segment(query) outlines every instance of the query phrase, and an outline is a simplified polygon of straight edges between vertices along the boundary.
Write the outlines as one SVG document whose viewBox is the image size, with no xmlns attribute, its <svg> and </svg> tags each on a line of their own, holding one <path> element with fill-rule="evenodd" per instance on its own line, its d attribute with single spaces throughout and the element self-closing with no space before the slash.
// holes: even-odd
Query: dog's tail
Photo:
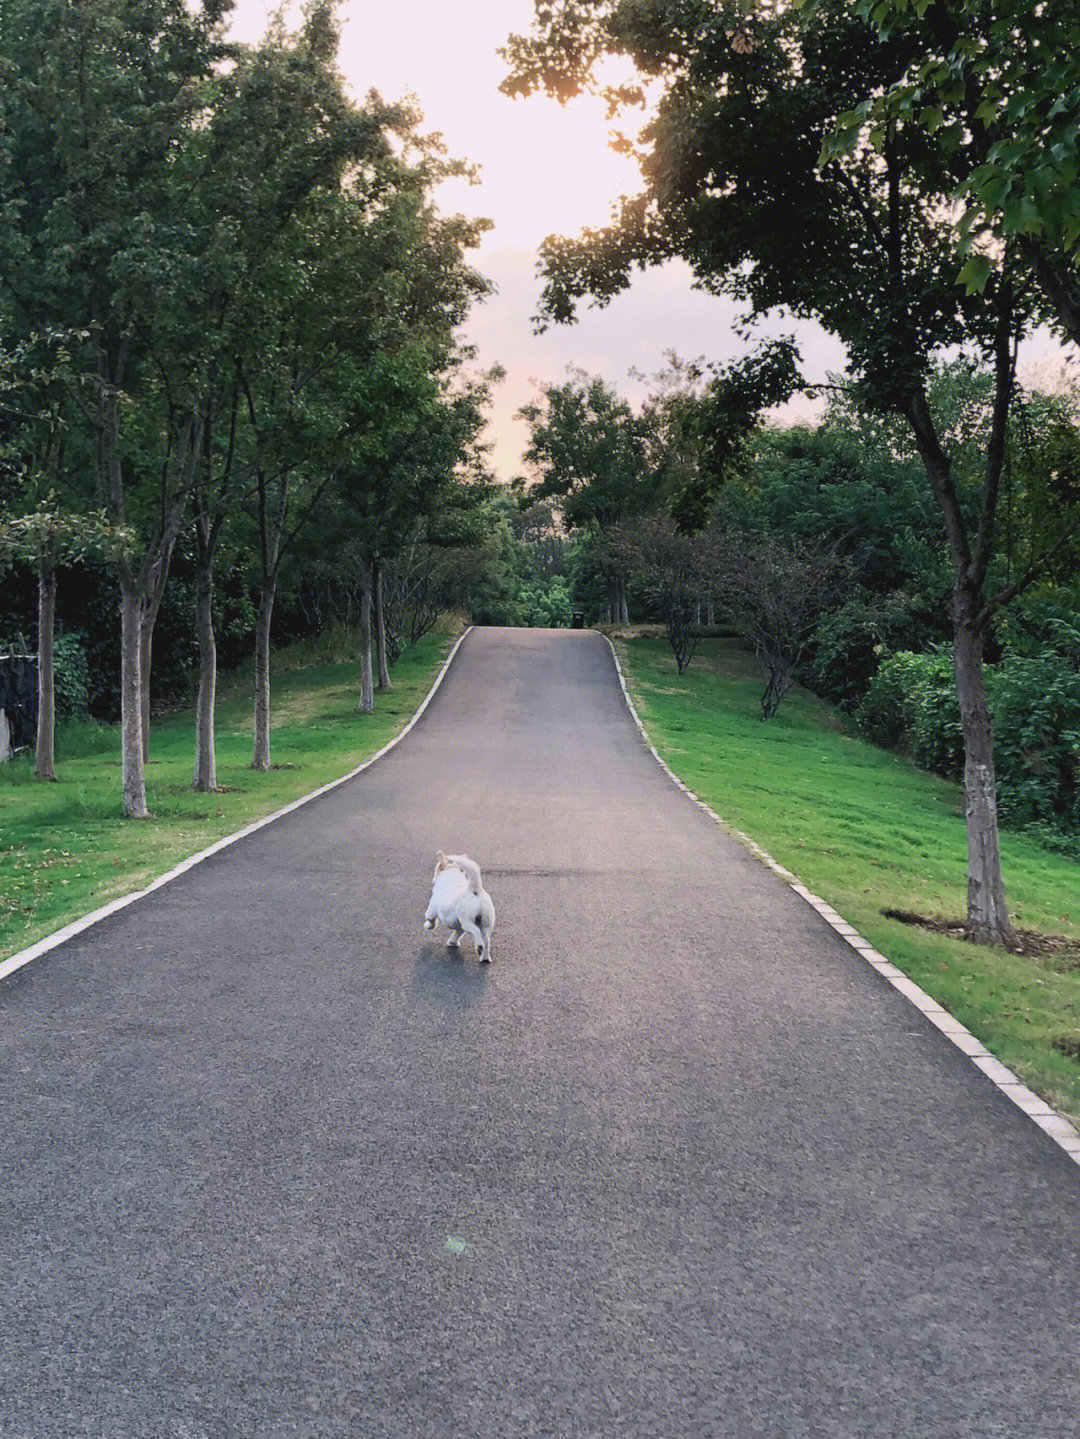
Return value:
<svg viewBox="0 0 1080 1439">
<path fill-rule="evenodd" d="M 482 880 L 479 866 L 467 856 L 453 855 L 447 857 L 448 861 L 462 870 L 468 879 L 472 892 L 479 895 L 482 889 Z"/>
</svg>

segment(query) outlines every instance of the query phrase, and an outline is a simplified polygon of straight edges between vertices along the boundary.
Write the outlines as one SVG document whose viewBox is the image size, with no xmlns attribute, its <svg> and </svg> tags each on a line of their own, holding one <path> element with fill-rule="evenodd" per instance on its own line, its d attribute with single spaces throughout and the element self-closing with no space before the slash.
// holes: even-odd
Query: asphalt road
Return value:
<svg viewBox="0 0 1080 1439">
<path fill-rule="evenodd" d="M 701 814 L 658 769 L 627 714 L 606 645 L 592 633 L 478 630 L 470 634 L 426 716 L 401 745 L 362 776 L 243 841 L 0 983 L 0 1435 L 29 1439 L 444 1439 L 585 1439 L 851 1439 L 1058 1439 L 1080 1431 L 1080 1175 L 1075 1165 L 775 876 Z M 477 858 L 499 910 L 490 967 L 421 929 L 437 847 Z"/>
</svg>

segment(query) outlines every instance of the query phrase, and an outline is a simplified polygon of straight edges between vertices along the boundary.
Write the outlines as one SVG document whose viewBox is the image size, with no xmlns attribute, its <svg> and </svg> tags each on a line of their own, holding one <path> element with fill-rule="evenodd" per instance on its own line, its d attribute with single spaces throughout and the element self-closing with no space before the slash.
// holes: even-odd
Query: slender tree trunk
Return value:
<svg viewBox="0 0 1080 1439">
<path fill-rule="evenodd" d="M 200 792 L 211 792 L 217 788 L 215 738 L 216 666 L 216 648 L 213 621 L 213 560 L 200 541 L 196 586 L 196 625 L 200 666 L 195 722 L 195 749 L 193 779 L 193 789 Z"/>
<path fill-rule="evenodd" d="M 270 637 L 272 613 L 276 589 L 276 582 L 264 588 L 261 592 L 256 628 L 254 735 L 252 769 L 266 771 L 270 770 Z"/>
<path fill-rule="evenodd" d="M 974 941 L 1015 949 L 1018 943 L 1008 916 L 999 846 L 992 722 L 986 696 L 983 663 L 985 620 L 983 581 L 973 578 L 986 570 L 974 558 L 967 537 L 962 509 L 952 477 L 950 460 L 939 443 L 925 398 L 918 396 L 908 417 L 931 485 L 945 521 L 953 568 L 954 669 L 964 742 L 964 778 L 968 852 L 967 928 Z M 989 527 L 992 523 L 997 477 L 988 472 L 989 491 L 984 498 L 984 542 L 989 545 Z"/>
<path fill-rule="evenodd" d="M 373 594 L 378 682 L 380 692 L 392 689 L 387 658 L 387 645 L 383 583 L 383 569 L 380 561 L 374 559 L 372 563 L 373 581 Z"/>
<path fill-rule="evenodd" d="M 978 942 L 1016 948 L 1018 942 L 1008 916 L 1000 858 L 992 721 L 986 695 L 983 665 L 983 634 L 976 622 L 980 596 L 962 594 L 958 586 L 955 602 L 954 666 L 964 740 L 964 780 L 968 849 L 968 883 L 967 924 L 972 938 Z"/>
<path fill-rule="evenodd" d="M 42 557 L 39 568 L 38 618 L 38 707 L 35 752 L 35 774 L 38 778 L 55 781 L 55 697 L 54 652 L 55 612 L 57 587 L 56 571 L 51 557 Z"/>
<path fill-rule="evenodd" d="M 372 640 L 372 613 L 373 583 L 371 565 L 365 560 L 360 565 L 360 587 L 361 591 L 360 618 L 361 677 L 357 713 L 371 713 L 374 708 L 371 650 Z"/>
<path fill-rule="evenodd" d="M 629 624 L 626 597 L 626 578 L 621 574 L 614 577 L 611 583 L 611 600 L 612 622 L 617 625 L 624 625 Z"/>
<path fill-rule="evenodd" d="M 149 813 L 146 799 L 142 731 L 142 689 L 140 669 L 144 596 L 139 586 L 131 581 L 121 579 L 121 705 L 123 809 L 126 817 L 147 818 Z"/>
<path fill-rule="evenodd" d="M 155 618 L 149 615 L 144 604 L 139 643 L 140 715 L 140 729 L 143 765 L 149 762 L 150 700 L 150 672 L 152 660 L 152 641 Z"/>
<path fill-rule="evenodd" d="M 143 759 L 145 763 L 149 761 L 151 671 L 152 667 L 152 643 L 154 630 L 167 583 L 175 541 L 175 534 L 172 539 L 166 538 L 161 544 L 161 549 L 156 568 L 146 590 L 143 607 L 142 632 L 140 642 L 140 667 Z M 181 517 L 179 512 L 176 517 L 177 526 Z"/>
</svg>

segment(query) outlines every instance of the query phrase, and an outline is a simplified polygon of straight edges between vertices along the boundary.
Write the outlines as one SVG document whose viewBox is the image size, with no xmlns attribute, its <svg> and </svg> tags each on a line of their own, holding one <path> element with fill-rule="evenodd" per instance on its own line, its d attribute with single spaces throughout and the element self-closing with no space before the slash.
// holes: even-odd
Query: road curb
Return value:
<svg viewBox="0 0 1080 1439">
<path fill-rule="evenodd" d="M 700 809 L 747 848 L 819 914 L 887 983 L 904 995 L 915 1008 L 951 1042 L 1013 1103 L 1022 1110 L 1076 1163 L 1080 1166 L 1080 1131 L 1030 1089 L 1012 1070 L 995 1058 L 969 1030 L 876 949 L 827 902 L 819 897 L 750 837 L 725 820 L 685 784 L 660 755 L 639 716 L 629 692 L 615 647 L 608 635 L 602 635 L 610 649 L 622 693 L 635 724 L 657 763 L 680 790 Z"/>
<path fill-rule="evenodd" d="M 186 859 L 142 889 L 122 896 L 70 923 L 27 948 L 0 962 L 0 980 L 116 913 L 171 882 L 210 857 L 352 779 L 367 769 L 401 742 L 417 724 L 439 688 L 459 648 L 473 627 L 469 625 L 460 635 L 444 661 L 428 693 L 407 724 L 375 754 L 347 773 L 214 843 Z"/>
</svg>

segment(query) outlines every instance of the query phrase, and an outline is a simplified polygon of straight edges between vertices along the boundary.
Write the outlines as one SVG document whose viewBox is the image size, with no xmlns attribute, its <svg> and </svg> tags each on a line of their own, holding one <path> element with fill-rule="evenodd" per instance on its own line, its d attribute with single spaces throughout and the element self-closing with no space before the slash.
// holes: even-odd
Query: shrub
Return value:
<svg viewBox="0 0 1080 1439">
<path fill-rule="evenodd" d="M 1047 649 L 1036 655 L 1007 654 L 997 665 L 986 667 L 987 690 L 994 720 L 995 758 L 1000 817 L 1011 828 L 1025 830 L 1048 847 L 1067 853 L 1080 853 L 1080 668 L 1073 653 Z M 884 658 L 856 714 L 861 729 L 876 743 L 904 750 L 919 764 L 951 778 L 959 778 L 963 767 L 962 731 L 950 657 L 945 650 L 923 655 L 901 652 Z"/>
<path fill-rule="evenodd" d="M 958 779 L 963 774 L 964 762 L 963 732 L 951 653 L 946 649 L 919 656 L 913 696 L 913 716 L 908 743 L 911 756 L 919 765 L 950 778 Z"/>
<path fill-rule="evenodd" d="M 1049 828 L 1080 836 L 1080 673 L 1074 660 L 1061 652 L 1045 651 L 1037 656 L 1007 655 L 991 672 L 989 686 L 995 726 L 995 756 L 1001 817 L 1012 826 Z"/>
<path fill-rule="evenodd" d="M 856 712 L 856 722 L 871 741 L 887 748 L 907 748 L 907 736 L 912 722 L 911 701 L 921 656 L 902 651 L 882 658 L 876 673 L 870 681 Z"/>
<path fill-rule="evenodd" d="M 922 654 L 903 651 L 883 659 L 856 713 L 857 722 L 870 739 L 879 744 L 902 749 L 921 766 L 957 779 L 963 770 L 963 738 L 951 657 L 945 649 Z"/>
<path fill-rule="evenodd" d="M 902 635 L 908 615 L 908 601 L 901 593 L 879 597 L 860 587 L 850 594 L 836 610 L 824 613 L 816 627 L 813 639 L 813 650 L 803 678 L 816 693 L 850 712 L 858 708 L 878 667 L 880 654 Z"/>
<path fill-rule="evenodd" d="M 54 677 L 57 715 L 65 717 L 85 717 L 89 708 L 89 671 L 83 637 L 72 632 L 55 635 L 54 646 Z"/>
</svg>

